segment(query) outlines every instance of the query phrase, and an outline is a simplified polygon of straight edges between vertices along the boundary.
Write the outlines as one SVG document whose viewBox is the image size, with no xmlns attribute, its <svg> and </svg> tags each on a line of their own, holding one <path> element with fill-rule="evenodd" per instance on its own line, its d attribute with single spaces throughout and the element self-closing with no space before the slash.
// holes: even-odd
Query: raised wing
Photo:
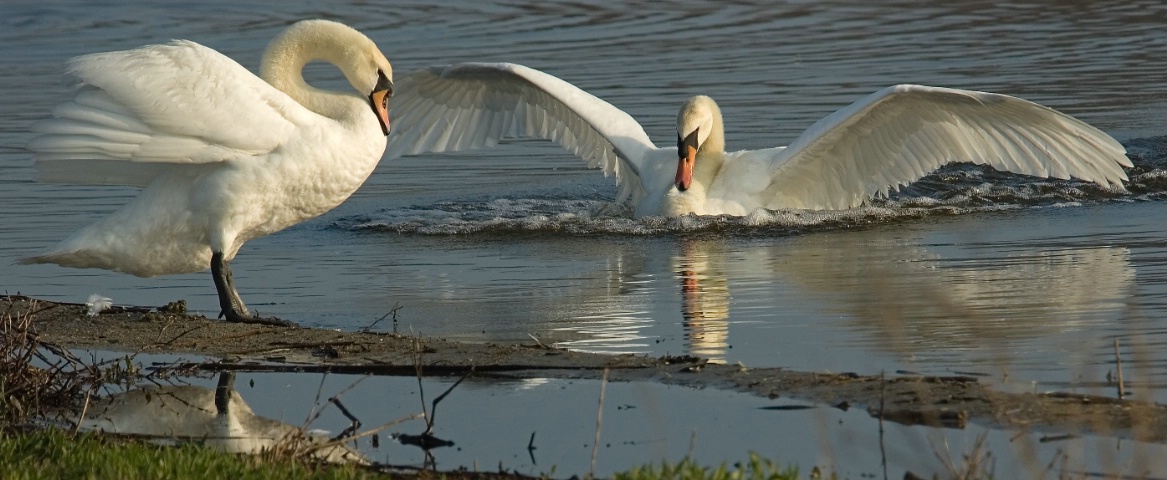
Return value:
<svg viewBox="0 0 1167 480">
<path fill-rule="evenodd" d="M 73 99 L 53 109 L 53 118 L 35 124 L 32 129 L 41 135 L 29 142 L 42 180 L 69 183 L 146 185 L 158 174 L 176 164 L 203 164 L 268 153 L 293 134 L 298 118 L 314 114 L 231 59 L 214 50 L 190 41 L 175 41 L 168 44 L 77 57 L 68 62 L 68 72 L 83 82 Z M 142 162 L 131 166 L 127 162 Z"/>
<path fill-rule="evenodd" d="M 1121 167 L 1132 167 L 1123 147 L 1109 135 L 1081 121 L 1050 108 L 1010 96 L 980 92 L 914 85 L 896 85 L 879 91 L 818 121 L 775 157 L 771 166 L 772 182 L 762 196 L 767 208 L 845 209 L 860 205 L 863 201 L 916 180 L 949 162 L 972 162 L 1015 173 L 1065 179 L 1073 177 L 1120 189 L 1128 178 Z"/>
<path fill-rule="evenodd" d="M 386 158 L 430 152 L 458 151 L 497 145 L 502 138 L 535 137 L 551 140 L 585 160 L 590 167 L 603 169 L 605 175 L 614 174 L 622 187 L 637 183 L 645 153 L 657 149 L 642 128 L 631 116 L 608 103 L 556 77 L 521 65 L 504 63 L 465 63 L 447 66 L 437 66 L 412 72 L 397 80 L 396 93 L 389 105 L 395 123 L 386 151 Z"/>
</svg>

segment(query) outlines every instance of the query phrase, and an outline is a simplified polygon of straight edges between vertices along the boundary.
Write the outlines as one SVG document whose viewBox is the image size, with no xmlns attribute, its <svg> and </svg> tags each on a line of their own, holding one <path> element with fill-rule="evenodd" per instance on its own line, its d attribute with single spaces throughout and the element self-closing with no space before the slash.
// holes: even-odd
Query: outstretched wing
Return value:
<svg viewBox="0 0 1167 480">
<path fill-rule="evenodd" d="M 35 124 L 32 130 L 41 134 L 28 144 L 43 180 L 69 183 L 146 185 L 159 173 L 176 164 L 210 163 L 270 152 L 291 136 L 299 119 L 314 114 L 231 59 L 214 50 L 190 41 L 175 41 L 168 44 L 77 57 L 68 62 L 68 72 L 82 82 L 74 98 L 54 108 L 52 118 Z"/>
<path fill-rule="evenodd" d="M 916 180 L 949 162 L 972 162 L 1015 173 L 1065 179 L 1072 177 L 1118 188 L 1128 179 L 1121 167 L 1132 167 L 1123 147 L 1109 135 L 1081 121 L 1050 108 L 1007 95 L 914 85 L 896 85 L 879 91 L 818 121 L 789 146 L 776 154 L 771 165 L 772 181 L 762 196 L 767 208 L 845 209 L 860 205 L 863 201 Z"/>
<path fill-rule="evenodd" d="M 399 78 L 389 106 L 394 118 L 394 126 L 386 151 L 386 158 L 430 152 L 456 151 L 494 146 L 505 137 L 533 137 L 551 140 L 585 160 L 590 167 L 603 169 L 605 175 L 614 174 L 622 189 L 622 197 L 626 196 L 625 187 L 639 183 L 639 173 L 646 153 L 656 149 L 641 126 L 628 114 L 606 102 L 556 77 L 521 65 L 504 63 L 465 63 L 417 70 Z"/>
</svg>

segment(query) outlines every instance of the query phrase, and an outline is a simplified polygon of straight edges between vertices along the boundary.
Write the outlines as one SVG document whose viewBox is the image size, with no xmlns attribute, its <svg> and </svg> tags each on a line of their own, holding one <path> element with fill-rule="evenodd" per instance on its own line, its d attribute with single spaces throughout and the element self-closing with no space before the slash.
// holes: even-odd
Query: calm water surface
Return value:
<svg viewBox="0 0 1167 480">
<path fill-rule="evenodd" d="M 524 141 L 470 154 L 415 157 L 385 163 L 348 202 L 321 218 L 248 244 L 234 263 L 240 293 L 260 313 L 343 330 L 365 327 L 399 305 L 396 326 L 385 320 L 377 327 L 471 341 L 530 342 L 528 334 L 572 348 L 603 352 L 692 353 L 721 361 L 822 371 L 972 373 L 1014 389 L 1113 392 L 1105 380 L 1113 365 L 1115 339 L 1134 395 L 1167 401 L 1167 174 L 1164 148 L 1167 131 L 1167 9 L 1158 2 L 1051 2 L 1007 4 L 977 1 L 916 4 L 641 2 L 618 6 L 595 2 L 487 2 L 360 4 L 209 2 L 177 10 L 168 2 L 111 3 L 5 2 L 0 12 L 0 257 L 6 290 L 75 302 L 99 292 L 122 304 L 156 305 L 181 298 L 210 316 L 218 311 L 209 273 L 143 279 L 110 272 L 14 263 L 53 245 L 90 220 L 114 210 L 137 192 L 131 189 L 37 184 L 27 152 L 28 128 L 70 92 L 62 62 L 73 56 L 184 37 L 227 53 L 254 71 L 266 41 L 294 19 L 325 16 L 356 26 L 378 42 L 399 71 L 458 61 L 512 61 L 536 67 L 572 82 L 634 115 L 658 143 L 671 143 L 676 109 L 684 98 L 700 92 L 717 98 L 726 116 L 728 149 L 785 145 L 815 120 L 889 83 L 917 83 L 991 91 L 1019 96 L 1062 110 L 1107 131 L 1138 154 L 1130 193 L 1108 192 L 1076 182 L 1049 182 L 1002 175 L 976 168 L 951 168 L 892 199 L 842 213 L 764 212 L 747 219 L 703 218 L 633 220 L 600 212 L 616 191 L 611 181 L 545 141 Z M 331 69 L 311 67 L 308 74 L 324 86 L 344 86 Z"/>
<path fill-rule="evenodd" d="M 1167 446 L 1092 435 L 1051 440 L 1049 436 L 988 429 L 974 424 L 963 430 L 906 426 L 877 420 L 861 409 L 844 410 L 785 399 L 773 400 L 746 394 L 645 383 L 612 382 L 606 385 L 604 414 L 595 472 L 601 478 L 656 459 L 690 457 L 709 465 L 747 460 L 747 452 L 758 452 L 787 465 L 797 465 L 805 478 L 815 466 L 845 478 L 902 478 L 905 471 L 944 473 L 983 439 L 981 453 L 990 452 L 995 472 L 1011 478 L 1045 478 L 1050 467 L 1077 479 L 1081 472 L 1124 472 L 1138 478 L 1160 478 L 1167 473 Z M 420 466 L 432 461 L 440 468 L 463 466 L 481 471 L 506 470 L 536 476 L 554 469 L 554 479 L 590 472 L 599 381 L 537 378 L 521 380 L 470 379 L 451 390 L 434 412 L 434 435 L 455 444 L 426 453 L 416 447 L 389 440 L 394 433 L 415 435 L 425 430 L 423 421 L 406 422 L 384 432 L 377 447 L 367 437 L 350 445 L 373 461 L 398 466 Z M 305 424 L 337 434 L 352 423 L 326 400 L 335 395 L 367 430 L 420 412 L 419 387 L 414 378 L 388 377 L 360 378 L 347 375 L 245 373 L 238 374 L 234 386 L 257 415 L 298 426 Z M 430 379 L 422 383 L 426 400 L 447 391 L 453 379 Z M 161 412 L 190 408 L 214 409 L 213 405 L 186 405 L 176 402 L 177 408 L 152 408 L 152 421 Z M 215 379 L 185 379 L 192 384 L 213 390 Z M 162 394 L 154 394 L 151 401 L 174 402 Z"/>
</svg>

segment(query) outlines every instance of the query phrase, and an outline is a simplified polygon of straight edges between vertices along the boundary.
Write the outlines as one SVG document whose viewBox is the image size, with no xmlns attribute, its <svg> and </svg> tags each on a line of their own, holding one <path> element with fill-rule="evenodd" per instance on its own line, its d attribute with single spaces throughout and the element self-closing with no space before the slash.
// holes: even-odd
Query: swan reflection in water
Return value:
<svg viewBox="0 0 1167 480">
<path fill-rule="evenodd" d="M 724 363 L 728 344 L 730 299 L 728 280 L 722 269 L 726 253 L 720 243 L 708 241 L 685 240 L 679 247 L 679 253 L 673 260 L 675 271 L 680 283 L 682 318 L 686 344 L 689 354 L 708 359 L 710 363 Z"/>
<path fill-rule="evenodd" d="M 1016 340 L 1060 335 L 1110 324 L 1122 312 L 1136 284 L 1129 249 L 1102 244 L 1054 247 L 1041 240 L 1015 245 L 993 242 L 922 247 L 917 240 L 881 239 L 858 231 L 804 237 L 775 250 L 769 265 L 832 311 L 843 313 L 873 347 L 911 356 L 921 351 L 986 350 L 994 355 L 1010 356 Z"/>
<path fill-rule="evenodd" d="M 798 311 L 807 312 L 806 304 L 819 306 L 808 311 L 846 319 L 841 327 L 858 333 L 861 346 L 892 352 L 910 359 L 921 353 L 948 355 L 958 351 L 976 351 L 997 360 L 1008 360 L 1027 339 L 1061 336 L 1061 342 L 1081 342 L 1102 337 L 1097 328 L 1110 328 L 1125 309 L 1136 282 L 1129 249 L 1102 244 L 1054 247 L 1036 242 L 1019 245 L 936 243 L 924 248 L 922 239 L 875 237 L 869 232 L 833 232 L 792 238 L 788 241 L 764 247 L 732 246 L 717 240 L 683 241 L 673 262 L 681 294 L 681 310 L 688 352 L 718 362 L 725 362 L 731 322 L 801 323 L 805 320 L 774 309 L 773 304 L 802 303 Z M 732 301 L 730 282 L 743 292 L 738 302 Z"/>
<path fill-rule="evenodd" d="M 782 342 L 822 341 L 825 348 L 858 348 L 892 353 L 906 360 L 943 356 L 951 360 L 998 363 L 1014 357 L 1051 352 L 1049 344 L 1039 349 L 1026 348 L 1037 342 L 1056 341 L 1058 350 L 1083 351 L 1078 347 L 1114 331 L 1136 285 L 1129 249 L 1079 236 L 1066 243 L 1046 239 L 970 242 L 964 233 L 927 230 L 923 232 L 837 231 L 756 242 L 721 238 L 684 239 L 677 242 L 650 242 L 606 247 L 607 264 L 590 273 L 575 293 L 546 300 L 557 345 L 571 349 L 612 353 L 654 352 L 678 354 L 664 345 L 652 346 L 653 339 L 666 340 L 678 320 L 684 333 L 684 352 L 719 362 L 730 361 L 731 325 L 751 324 L 752 342 L 773 342 L 769 350 L 780 352 Z M 664 261 L 647 249 L 672 248 L 675 253 Z M 774 333 L 774 328 L 783 328 L 789 335 Z"/>
<path fill-rule="evenodd" d="M 343 445 L 334 445 L 313 449 L 312 445 L 322 445 L 329 441 L 328 436 L 315 432 L 309 432 L 289 424 L 256 415 L 234 388 L 234 374 L 222 373 L 216 389 L 193 386 L 167 386 L 138 388 L 94 401 L 80 424 L 82 430 L 145 436 L 161 441 L 168 440 L 200 441 L 232 453 L 246 453 L 255 454 L 283 447 L 298 447 L 309 450 L 314 458 L 335 463 L 369 463 L 361 454 Z"/>
<path fill-rule="evenodd" d="M 685 353 L 707 359 L 712 363 L 725 363 L 728 333 L 729 297 L 728 279 L 723 270 L 725 248 L 717 241 L 685 241 L 680 245 L 677 255 L 669 257 L 669 267 L 650 264 L 643 252 L 624 246 L 610 251 L 606 268 L 581 287 L 582 293 L 558 300 L 558 305 L 547 305 L 549 311 L 571 311 L 570 318 L 559 320 L 567 324 L 555 329 L 555 336 L 567 339 L 555 341 L 556 345 L 578 351 L 615 354 L 624 353 L 651 353 L 647 340 L 653 335 L 644 331 L 659 322 L 673 323 L 676 317 L 657 316 L 653 303 L 662 288 L 668 291 L 669 304 L 673 301 L 672 293 L 680 282 L 681 320 L 685 338 Z M 657 274 L 660 268 L 670 268 L 670 275 Z M 668 285 L 660 285 L 658 278 L 668 278 Z"/>
</svg>

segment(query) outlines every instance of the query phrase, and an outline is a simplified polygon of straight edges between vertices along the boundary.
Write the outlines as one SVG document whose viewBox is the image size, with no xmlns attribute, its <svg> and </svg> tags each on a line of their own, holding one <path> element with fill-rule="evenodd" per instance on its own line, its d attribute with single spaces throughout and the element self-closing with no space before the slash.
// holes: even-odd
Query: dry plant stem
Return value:
<svg viewBox="0 0 1167 480">
<path fill-rule="evenodd" d="M 539 338 L 532 334 L 528 333 L 529 337 L 536 342 L 536 346 L 541 349 L 548 350 L 564 350 L 563 348 L 555 346 L 555 344 L 549 345 L 542 343 Z"/>
<path fill-rule="evenodd" d="M 339 395 L 328 398 L 328 401 L 337 407 L 340 412 L 348 419 L 359 428 L 360 423 L 359 419 L 352 414 L 341 402 Z"/>
<path fill-rule="evenodd" d="M 81 412 L 76 423 L 75 424 L 73 432 L 73 436 L 78 435 L 83 421 L 86 417 L 90 403 L 92 391 L 87 391 Z"/>
<path fill-rule="evenodd" d="M 1121 359 L 1119 352 L 1119 341 L 1116 337 L 1114 341 L 1114 349 L 1117 368 L 1118 398 L 1121 399 L 1125 399 L 1125 391 Z"/>
<path fill-rule="evenodd" d="M 371 377 L 371 375 L 366 375 L 356 380 L 347 387 L 334 395 L 334 398 L 338 398 L 352 390 L 367 379 Z"/>
<path fill-rule="evenodd" d="M 959 478 L 957 472 L 957 467 L 953 464 L 951 459 L 952 453 L 948 443 L 947 437 L 941 436 L 943 452 L 934 446 L 933 450 L 933 454 L 944 466 L 948 474 L 948 478 Z"/>
<path fill-rule="evenodd" d="M 324 384 L 326 380 L 328 373 L 326 370 L 321 377 L 313 403 L 313 405 L 308 414 L 301 428 L 302 430 L 307 428 L 310 424 L 316 420 L 323 411 L 323 407 L 320 401 L 322 397 Z"/>
<path fill-rule="evenodd" d="M 442 400 L 467 378 L 471 375 L 472 371 L 464 375 L 440 395 L 433 400 L 429 413 L 426 419 L 427 423 L 427 429 L 424 435 L 432 435 L 432 432 L 436 416 L 436 405 Z"/>
<path fill-rule="evenodd" d="M 317 445 L 312 446 L 312 450 L 318 450 L 340 445 L 364 437 L 373 435 L 404 422 L 426 417 L 424 413 L 418 413 L 409 416 L 400 418 L 382 425 L 373 429 L 369 430 L 347 437 L 334 440 Z"/>
<path fill-rule="evenodd" d="M 162 342 L 156 343 L 155 346 L 159 348 L 167 347 L 171 346 L 175 342 L 185 336 L 195 331 L 205 328 L 205 325 L 200 325 L 188 329 L 171 338 L 172 339 Z M 167 325 L 159 332 L 159 336 L 161 336 L 169 325 Z"/>
<path fill-rule="evenodd" d="M 422 355 L 419 335 L 414 335 L 411 343 L 414 360 L 414 364 L 415 374 L 418 384 L 419 399 L 421 403 L 422 411 L 427 427 L 427 432 L 432 431 L 432 420 L 424 399 L 423 370 L 421 359 Z"/>
<path fill-rule="evenodd" d="M 399 302 L 395 302 L 390 311 L 367 326 L 360 330 L 364 332 L 369 332 L 379 323 L 392 315 L 392 322 L 394 326 L 394 332 L 396 332 L 397 318 L 397 313 L 402 307 Z"/>
<path fill-rule="evenodd" d="M 106 373 L 96 365 L 86 364 L 60 345 L 42 340 L 34 322 L 36 313 L 50 308 L 41 308 L 38 302 L 30 301 L 27 311 L 13 311 L 12 304 L 0 314 L 0 402 L 0 421 L 16 422 L 45 415 L 50 410 L 54 410 L 69 404 L 69 408 L 84 395 L 90 395 L 103 384 L 102 379 Z"/>
<path fill-rule="evenodd" d="M 317 420 L 323 413 L 324 409 L 320 401 L 324 384 L 329 371 L 325 371 L 322 375 L 321 379 L 313 406 L 309 413 L 302 428 L 306 428 Z M 352 422 L 361 423 L 355 417 L 350 414 L 340 402 L 340 397 L 353 389 L 371 375 L 367 375 L 355 381 L 347 387 L 328 399 L 328 402 L 338 407 L 342 413 Z"/>
<path fill-rule="evenodd" d="M 947 471 L 946 478 L 963 479 L 995 478 L 992 458 L 986 447 L 987 432 L 981 432 L 976 438 L 969 452 L 961 454 L 961 464 L 956 464 L 953 460 L 953 453 L 949 445 L 947 438 L 942 436 L 943 453 L 933 446 L 933 454 L 944 466 Z M 1034 478 L 1046 478 L 1045 474 Z"/>
<path fill-rule="evenodd" d="M 420 337 L 415 335 L 413 338 L 412 347 L 414 359 L 415 374 L 418 382 L 419 396 L 422 406 L 422 415 L 424 416 L 427 427 L 422 436 L 432 436 L 434 425 L 434 418 L 436 415 L 436 405 L 473 373 L 473 367 L 467 372 L 456 382 L 434 399 L 428 411 L 426 409 L 423 381 L 422 350 Z"/>
<path fill-rule="evenodd" d="M 590 468 L 588 478 L 595 478 L 595 471 L 597 460 L 599 444 L 601 437 L 602 415 L 605 399 L 606 386 L 610 370 L 609 368 L 605 368 L 602 375 L 598 406 L 596 428 L 590 464 Z"/>
</svg>

